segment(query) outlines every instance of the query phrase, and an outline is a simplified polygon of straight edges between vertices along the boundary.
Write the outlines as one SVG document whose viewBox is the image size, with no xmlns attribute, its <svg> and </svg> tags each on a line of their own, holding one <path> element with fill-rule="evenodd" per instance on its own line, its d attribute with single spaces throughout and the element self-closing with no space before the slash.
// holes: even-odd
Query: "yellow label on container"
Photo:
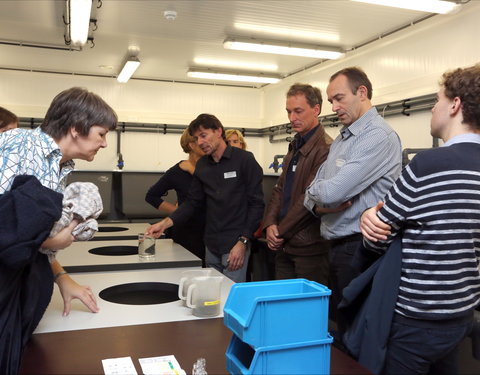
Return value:
<svg viewBox="0 0 480 375">
<path fill-rule="evenodd" d="M 220 300 L 216 300 L 212 301 L 206 301 L 204 302 L 204 306 L 209 306 L 216 305 L 220 303 Z"/>
</svg>

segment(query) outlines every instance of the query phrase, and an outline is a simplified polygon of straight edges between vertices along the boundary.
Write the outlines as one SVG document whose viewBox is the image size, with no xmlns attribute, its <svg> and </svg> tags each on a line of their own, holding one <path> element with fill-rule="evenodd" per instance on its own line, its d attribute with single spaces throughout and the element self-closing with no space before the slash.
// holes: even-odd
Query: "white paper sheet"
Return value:
<svg viewBox="0 0 480 375">
<path fill-rule="evenodd" d="M 137 375 L 137 373 L 132 360 L 131 357 L 122 357 L 118 358 L 106 359 L 102 360 L 102 364 L 104 369 L 105 375 Z"/>
<path fill-rule="evenodd" d="M 186 373 L 180 366 L 174 355 L 169 355 L 167 356 L 155 357 L 147 358 L 143 358 L 139 359 L 140 364 L 144 375 L 185 375 Z"/>
</svg>

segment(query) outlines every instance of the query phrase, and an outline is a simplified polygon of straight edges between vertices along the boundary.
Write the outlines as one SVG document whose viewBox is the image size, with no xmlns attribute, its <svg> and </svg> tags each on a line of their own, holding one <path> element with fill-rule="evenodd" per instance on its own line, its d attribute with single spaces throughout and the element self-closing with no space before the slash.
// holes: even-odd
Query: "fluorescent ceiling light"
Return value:
<svg viewBox="0 0 480 375">
<path fill-rule="evenodd" d="M 265 83 L 276 83 L 280 81 L 280 77 L 276 76 L 272 76 L 260 74 L 256 75 L 243 73 L 224 72 L 220 72 L 204 70 L 199 70 L 191 68 L 187 73 L 188 76 L 194 78 L 221 80 L 242 82 Z"/>
<path fill-rule="evenodd" d="M 286 37 L 300 38 L 305 39 L 305 38 L 317 41 L 339 42 L 340 38 L 339 35 L 335 33 L 324 33 L 315 31 L 311 31 L 294 29 L 290 29 L 286 27 L 276 27 L 260 25 L 249 24 L 247 23 L 235 22 L 234 25 L 235 28 L 240 30 L 247 31 L 259 32 Z"/>
<path fill-rule="evenodd" d="M 444 14 L 452 12 L 461 6 L 450 1 L 434 0 L 403 0 L 399 1 L 385 0 L 351 0 L 351 1 L 367 3 L 377 5 L 387 6 L 405 9 L 427 12 L 432 13 L 437 13 Z"/>
<path fill-rule="evenodd" d="M 69 26 L 70 30 L 70 39 L 72 44 L 77 45 L 83 45 L 87 43 L 90 21 L 90 16 L 92 4 L 92 0 L 69 0 L 69 12 L 70 22 Z"/>
<path fill-rule="evenodd" d="M 117 78 L 117 81 L 121 83 L 125 83 L 129 80 L 140 64 L 139 58 L 135 57 L 130 57 L 126 62 L 120 73 Z"/>
<path fill-rule="evenodd" d="M 307 57 L 325 59 L 337 59 L 345 55 L 339 49 L 331 48 L 327 48 L 310 45 L 311 46 L 303 45 L 295 45 L 273 41 L 262 41 L 254 39 L 245 39 L 229 38 L 224 41 L 224 48 L 238 50 L 286 55 L 300 56 Z"/>
<path fill-rule="evenodd" d="M 278 71 L 278 65 L 274 64 L 265 64 L 244 62 L 232 60 L 221 60 L 202 58 L 194 58 L 195 65 L 202 65 L 211 67 L 216 66 L 227 68 L 234 68 L 247 70 L 260 71 Z"/>
</svg>

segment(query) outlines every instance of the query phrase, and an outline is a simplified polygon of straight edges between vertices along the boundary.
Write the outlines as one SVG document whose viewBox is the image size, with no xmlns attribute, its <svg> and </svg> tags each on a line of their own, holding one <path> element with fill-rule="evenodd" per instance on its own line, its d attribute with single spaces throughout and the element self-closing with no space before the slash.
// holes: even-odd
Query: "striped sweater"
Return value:
<svg viewBox="0 0 480 375">
<path fill-rule="evenodd" d="M 431 320 L 456 318 L 465 315 L 480 303 L 480 143 L 457 143 L 450 146 L 432 149 L 418 154 L 404 170 L 386 197 L 384 206 L 378 213 L 379 218 L 392 226 L 392 234 L 387 241 L 374 243 L 368 242 L 367 246 L 384 251 L 396 235 L 403 231 L 402 250 L 402 268 L 399 294 L 395 312 L 413 318 Z"/>
</svg>

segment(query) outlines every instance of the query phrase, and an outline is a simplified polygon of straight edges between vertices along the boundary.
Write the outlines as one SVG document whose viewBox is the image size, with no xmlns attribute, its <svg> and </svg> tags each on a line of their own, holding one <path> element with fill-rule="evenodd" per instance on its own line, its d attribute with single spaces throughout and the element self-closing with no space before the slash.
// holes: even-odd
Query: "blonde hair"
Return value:
<svg viewBox="0 0 480 375">
<path fill-rule="evenodd" d="M 191 136 L 187 127 L 183 132 L 180 139 L 180 144 L 182 148 L 185 153 L 189 154 L 192 150 L 190 146 L 190 143 L 195 143 L 195 140 L 193 136 Z"/>
<path fill-rule="evenodd" d="M 234 134 L 236 134 L 241 144 L 243 150 L 244 150 L 248 147 L 247 146 L 246 142 L 242 134 L 239 130 L 235 129 L 227 129 L 225 132 L 225 136 L 228 143 L 228 138 L 232 136 Z"/>
</svg>

